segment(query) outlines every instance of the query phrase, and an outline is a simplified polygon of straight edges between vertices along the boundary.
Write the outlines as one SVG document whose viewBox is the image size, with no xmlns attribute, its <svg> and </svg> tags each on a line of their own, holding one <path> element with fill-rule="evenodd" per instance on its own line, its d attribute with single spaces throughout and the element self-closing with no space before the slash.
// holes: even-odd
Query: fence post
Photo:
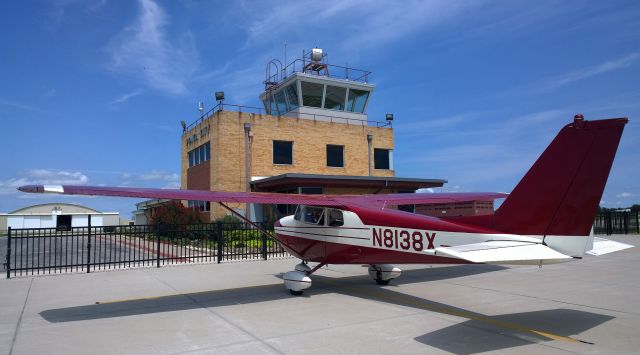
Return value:
<svg viewBox="0 0 640 355">
<path fill-rule="evenodd" d="M 160 223 L 158 223 L 155 228 L 157 241 L 157 248 L 156 253 L 157 255 L 156 260 L 157 268 L 160 268 L 160 257 L 161 249 L 160 230 Z"/>
<path fill-rule="evenodd" d="M 11 247 L 12 238 L 11 227 L 8 227 L 8 238 L 7 243 L 6 262 L 6 276 L 8 280 L 10 277 L 10 261 L 12 248 Z"/>
<path fill-rule="evenodd" d="M 265 233 L 261 233 L 262 241 L 262 258 L 265 260 L 267 260 L 267 240 L 268 238 L 266 234 Z"/>
<path fill-rule="evenodd" d="M 630 212 L 625 212 L 623 216 L 624 229 L 624 233 L 625 235 L 629 233 L 629 222 Z"/>
<path fill-rule="evenodd" d="M 217 250 L 217 263 L 221 263 L 222 259 L 222 254 L 224 241 L 222 223 L 217 221 L 216 226 L 216 230 Z"/>
<path fill-rule="evenodd" d="M 91 227 L 91 215 L 88 215 L 88 233 L 87 252 L 86 271 L 88 273 L 90 273 L 91 252 Z"/>
</svg>

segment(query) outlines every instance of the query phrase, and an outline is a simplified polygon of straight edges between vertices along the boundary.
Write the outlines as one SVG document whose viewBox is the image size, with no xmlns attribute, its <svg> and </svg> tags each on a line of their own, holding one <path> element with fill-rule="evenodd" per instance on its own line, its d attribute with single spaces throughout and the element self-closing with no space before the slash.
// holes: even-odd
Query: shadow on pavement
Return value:
<svg viewBox="0 0 640 355">
<path fill-rule="evenodd" d="M 116 317 L 185 310 L 206 307 L 216 307 L 248 303 L 265 302 L 292 297 L 281 283 L 276 284 L 208 291 L 173 295 L 107 302 L 81 306 L 47 310 L 39 313 L 45 320 L 56 323 Z M 465 265 L 409 270 L 395 282 L 403 284 L 432 281 L 473 275 L 507 269 L 503 267 L 490 265 Z M 314 286 L 306 292 L 304 296 L 331 292 L 343 293 L 343 290 L 332 287 L 337 281 L 341 285 L 360 285 L 380 289 L 365 275 L 335 278 L 313 275 Z M 273 276 L 281 278 L 281 274 Z"/>
<path fill-rule="evenodd" d="M 393 285 L 382 287 L 376 285 L 365 275 L 342 277 L 337 278 L 313 275 L 313 288 L 305 291 L 305 297 L 329 293 L 336 293 L 368 300 L 418 309 L 468 319 L 463 322 L 414 338 L 419 342 L 450 352 L 466 354 L 502 349 L 524 345 L 528 343 L 551 340 L 578 341 L 570 337 L 614 318 L 610 316 L 568 309 L 557 309 L 489 316 L 441 303 L 395 291 Z M 205 308 L 273 301 L 292 297 L 280 282 L 275 284 L 154 297 L 47 310 L 39 314 L 49 322 L 68 322 Z M 481 274 L 503 270 L 508 268 L 492 265 L 464 265 L 410 270 L 393 283 L 404 284 L 427 282 Z"/>
<path fill-rule="evenodd" d="M 490 323 L 477 320 L 470 320 L 417 337 L 417 341 L 442 350 L 458 354 L 472 354 L 498 350 L 525 345 L 534 342 L 550 341 L 549 337 L 531 332 L 535 329 L 554 336 L 554 340 L 572 341 L 570 337 L 595 327 L 614 318 L 611 316 L 570 309 L 551 309 L 539 311 L 498 315 L 489 317 Z M 528 331 L 521 328 L 524 324 L 530 327 Z M 580 339 L 575 342 L 585 342 Z"/>
</svg>

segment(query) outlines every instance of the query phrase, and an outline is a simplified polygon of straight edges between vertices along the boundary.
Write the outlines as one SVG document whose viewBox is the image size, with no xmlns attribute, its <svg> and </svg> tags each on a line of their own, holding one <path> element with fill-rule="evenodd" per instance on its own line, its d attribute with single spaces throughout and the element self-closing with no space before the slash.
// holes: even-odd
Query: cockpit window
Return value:
<svg viewBox="0 0 640 355">
<path fill-rule="evenodd" d="M 324 209 L 319 207 L 305 207 L 303 213 L 303 221 L 307 223 L 317 224 L 324 225 Z"/>
<path fill-rule="evenodd" d="M 343 214 L 341 210 L 330 209 L 328 215 L 329 219 L 328 220 L 328 225 L 333 227 L 345 225 L 344 224 Z"/>
<path fill-rule="evenodd" d="M 294 216 L 294 218 L 296 221 L 300 221 L 301 219 L 303 207 L 299 205 L 296 208 Z"/>
</svg>

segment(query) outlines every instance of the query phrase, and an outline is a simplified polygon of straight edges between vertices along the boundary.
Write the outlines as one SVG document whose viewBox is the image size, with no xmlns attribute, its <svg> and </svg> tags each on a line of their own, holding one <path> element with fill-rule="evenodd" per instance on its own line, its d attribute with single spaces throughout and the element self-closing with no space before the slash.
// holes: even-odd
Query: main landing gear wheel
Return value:
<svg viewBox="0 0 640 355">
<path fill-rule="evenodd" d="M 369 277 L 373 280 L 379 285 L 387 285 L 391 280 L 396 278 L 400 276 L 403 271 L 393 265 L 385 264 L 371 264 L 368 269 Z"/>
</svg>

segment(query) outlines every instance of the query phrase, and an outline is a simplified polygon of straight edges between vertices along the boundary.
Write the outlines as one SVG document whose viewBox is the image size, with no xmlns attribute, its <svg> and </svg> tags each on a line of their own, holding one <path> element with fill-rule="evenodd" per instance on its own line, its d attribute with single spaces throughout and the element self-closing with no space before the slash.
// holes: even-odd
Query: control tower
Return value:
<svg viewBox="0 0 640 355">
<path fill-rule="evenodd" d="M 360 194 L 413 192 L 417 189 L 443 186 L 446 180 L 396 177 L 393 163 L 394 135 L 391 116 L 376 121 L 369 119 L 366 110 L 375 86 L 369 83 L 370 72 L 344 66 L 330 65 L 323 50 L 316 48 L 285 66 L 278 60 L 272 60 L 267 64 L 263 91 L 259 96 L 264 107 L 241 106 L 225 103 L 223 92 L 216 92 L 217 105 L 190 124 L 183 122 L 181 185 L 183 189 L 221 191 L 245 191 L 312 194 Z M 270 206 L 230 204 L 233 209 L 257 221 L 273 220 L 280 216 L 293 213 L 295 206 L 284 205 Z M 205 201 L 188 201 L 187 206 L 199 209 L 205 221 L 214 220 L 228 213 L 225 209 Z"/>
<path fill-rule="evenodd" d="M 302 58 L 296 59 L 284 67 L 279 60 L 275 59 L 266 64 L 265 88 L 260 98 L 267 113 L 274 116 L 281 116 L 355 124 L 361 124 L 368 121 L 366 111 L 368 103 L 375 86 L 368 82 L 371 72 L 342 66 L 328 64 L 328 58 L 321 48 L 315 48 L 308 52 L 303 52 Z"/>
</svg>

